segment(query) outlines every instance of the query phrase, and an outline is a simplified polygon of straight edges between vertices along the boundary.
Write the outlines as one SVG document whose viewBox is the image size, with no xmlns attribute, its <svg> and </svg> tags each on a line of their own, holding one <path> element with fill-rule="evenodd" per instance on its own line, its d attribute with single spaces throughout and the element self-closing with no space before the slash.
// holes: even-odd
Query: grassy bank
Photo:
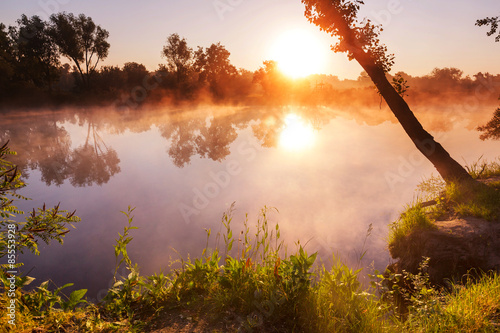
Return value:
<svg viewBox="0 0 500 333">
<path fill-rule="evenodd" d="M 173 332 L 182 327 L 190 327 L 192 332 L 421 332 L 493 331 L 498 328 L 498 314 L 500 310 L 500 278 L 497 274 L 487 275 L 476 281 L 469 280 L 464 285 L 454 285 L 451 291 L 444 291 L 430 285 L 425 272 L 425 262 L 419 275 L 383 276 L 377 272 L 372 276 L 372 287 L 364 290 L 358 280 L 360 270 L 353 270 L 334 258 L 331 269 L 315 264 L 316 254 L 308 254 L 301 245 L 289 256 L 281 240 L 279 225 L 271 225 L 267 218 L 268 209 L 264 207 L 254 228 L 247 227 L 236 234 L 232 228 L 231 210 L 224 214 L 222 224 L 225 231 L 212 237 L 211 232 L 207 230 L 207 246 L 200 256 L 174 262 L 170 273 L 147 276 L 140 275 L 137 265 L 133 264 L 127 253 L 127 244 L 132 240 L 133 224 L 132 209 L 126 212 L 128 224 L 114 246 L 118 269 L 123 264 L 129 272 L 128 276 L 115 276 L 115 283 L 104 300 L 97 304 L 85 303 L 83 296 L 86 291 L 75 291 L 67 297 L 63 295 L 64 288 L 55 289 L 45 283 L 30 292 L 25 291 L 20 284 L 30 282 L 18 280 L 16 324 L 14 328 L 9 324 L 6 316 L 2 316 L 1 329 L 16 332 L 26 332 L 36 329 L 40 332 L 149 332 L 162 329 Z M 413 290 L 388 288 L 388 280 L 395 281 L 399 279 L 412 282 Z M 408 305 L 408 312 L 402 314 L 392 299 L 395 293 L 402 294 Z M 10 299 L 5 290 L 0 299 L 1 307 L 6 309 Z M 215 241 L 216 247 L 208 247 Z"/>
<path fill-rule="evenodd" d="M 499 221 L 500 217 L 500 164 L 498 160 L 491 163 L 478 161 L 466 167 L 473 178 L 480 182 L 467 184 L 453 183 L 446 184 L 441 178 L 431 177 L 423 181 L 418 187 L 420 197 L 415 203 L 408 205 L 397 220 L 390 225 L 390 232 L 387 240 L 389 247 L 393 247 L 411 233 L 418 229 L 436 229 L 435 221 L 471 216 L 480 218 L 490 221 Z"/>
</svg>

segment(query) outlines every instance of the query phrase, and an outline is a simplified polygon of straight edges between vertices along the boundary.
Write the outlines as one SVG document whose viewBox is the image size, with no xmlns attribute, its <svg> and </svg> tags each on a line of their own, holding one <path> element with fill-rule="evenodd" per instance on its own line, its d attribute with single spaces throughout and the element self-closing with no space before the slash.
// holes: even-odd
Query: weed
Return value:
<svg viewBox="0 0 500 333">
<path fill-rule="evenodd" d="M 316 315 L 318 319 L 309 318 L 308 325 L 313 324 L 312 332 L 386 332 L 390 331 L 386 315 L 387 311 L 386 306 L 373 294 L 366 291 L 362 290 L 358 277 L 361 269 L 353 270 L 334 257 L 332 269 L 328 270 L 323 267 L 320 270 L 318 283 L 314 289 L 312 295 L 314 307 L 314 312 L 310 315 Z"/>
<path fill-rule="evenodd" d="M 465 166 L 466 169 L 471 176 L 475 179 L 488 178 L 496 176 L 500 176 L 500 157 L 495 161 L 489 162 L 485 160 L 481 156 L 478 160 L 471 163 Z"/>
</svg>

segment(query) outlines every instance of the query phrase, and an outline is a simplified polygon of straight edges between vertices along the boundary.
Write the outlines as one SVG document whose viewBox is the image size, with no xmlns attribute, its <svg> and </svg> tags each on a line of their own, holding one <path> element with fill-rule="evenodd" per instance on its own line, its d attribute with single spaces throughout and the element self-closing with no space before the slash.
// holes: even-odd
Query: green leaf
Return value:
<svg viewBox="0 0 500 333">
<path fill-rule="evenodd" d="M 33 277 L 25 276 L 23 279 L 22 284 L 23 286 L 27 286 L 28 285 L 36 279 Z"/>
<path fill-rule="evenodd" d="M 76 290 L 71 293 L 69 299 L 69 303 L 74 306 L 75 305 L 79 303 L 79 302 L 87 292 L 87 289 L 79 289 L 81 290 Z"/>
</svg>

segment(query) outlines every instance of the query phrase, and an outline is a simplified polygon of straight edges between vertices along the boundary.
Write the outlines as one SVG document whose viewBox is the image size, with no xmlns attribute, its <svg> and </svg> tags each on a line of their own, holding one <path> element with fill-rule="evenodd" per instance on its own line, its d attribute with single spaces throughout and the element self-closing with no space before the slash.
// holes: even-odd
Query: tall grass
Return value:
<svg viewBox="0 0 500 333">
<path fill-rule="evenodd" d="M 407 331 L 414 332 L 496 332 L 500 331 L 500 276 L 497 274 L 488 274 L 482 276 L 477 282 L 470 278 L 464 285 L 455 284 L 452 291 L 442 296 L 440 300 L 432 310 L 420 313 L 415 313 L 405 324 Z"/>
<path fill-rule="evenodd" d="M 482 155 L 478 160 L 464 166 L 468 172 L 474 179 L 487 178 L 491 177 L 500 176 L 500 157 L 493 161 L 489 162 L 487 160 L 483 160 Z"/>
<path fill-rule="evenodd" d="M 418 274 L 404 273 L 402 278 L 413 286 L 401 292 L 409 304 L 406 316 L 399 315 L 399 309 L 389 296 L 395 292 L 386 280 L 398 281 L 400 276 L 376 273 L 372 277 L 373 286 L 365 290 L 359 281 L 360 269 L 354 270 L 332 256 L 331 268 L 316 264 L 316 253 L 310 254 L 300 244 L 289 256 L 278 225 L 270 220 L 271 207 L 262 209 L 254 227 L 249 227 L 248 218 L 243 222 L 243 230 L 236 232 L 233 226 L 233 206 L 222 217 L 220 232 L 213 236 L 208 229 L 206 246 L 199 257 L 180 259 L 173 263 L 170 273 L 142 276 L 127 252 L 127 245 L 132 241 L 133 219 L 131 207 L 125 213 L 128 223 L 115 243 L 116 273 L 122 265 L 129 271 L 125 276 L 115 275 L 115 284 L 100 304 L 82 303 L 83 291 L 67 298 L 61 294 L 62 287 L 50 292 L 46 284 L 30 292 L 19 289 L 19 298 L 26 305 L 18 310 L 23 324 L 13 330 L 19 332 L 37 328 L 53 332 L 147 332 L 164 325 L 163 317 L 170 312 L 181 313 L 188 312 L 191 323 L 205 322 L 206 331 L 271 332 L 456 332 L 493 331 L 497 328 L 500 303 L 500 278 L 493 274 L 484 277 L 476 283 L 470 279 L 465 285 L 455 285 L 451 293 L 432 287 L 424 270 Z M 417 204 L 403 217 L 408 224 L 426 225 L 422 208 Z M 6 305 L 7 298 L 4 292 L 0 298 L 0 306 Z M 0 328 L 8 327 L 3 317 Z M 223 329 L 216 325 L 223 322 L 227 326 Z"/>
</svg>

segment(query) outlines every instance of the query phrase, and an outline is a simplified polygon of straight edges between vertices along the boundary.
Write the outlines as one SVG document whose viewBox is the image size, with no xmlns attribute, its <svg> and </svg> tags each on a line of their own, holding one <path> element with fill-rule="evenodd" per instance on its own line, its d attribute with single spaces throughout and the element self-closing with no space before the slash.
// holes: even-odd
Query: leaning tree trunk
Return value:
<svg viewBox="0 0 500 333">
<path fill-rule="evenodd" d="M 384 71 L 373 60 L 366 52 L 358 49 L 357 52 L 353 52 L 355 58 L 368 74 L 393 113 L 405 131 L 417 148 L 434 166 L 444 180 L 448 183 L 452 181 L 471 181 L 472 177 L 468 173 L 458 162 L 454 160 L 446 150 L 439 143 L 435 141 L 433 136 L 424 129 L 407 104 L 387 79 Z"/>
<path fill-rule="evenodd" d="M 329 25 L 334 25 L 336 31 L 334 34 L 341 37 L 342 44 L 344 51 L 348 51 L 351 55 L 366 71 L 395 116 L 416 147 L 434 166 L 444 180 L 448 183 L 454 181 L 464 182 L 473 181 L 472 177 L 468 173 L 458 162 L 454 160 L 444 148 L 439 143 L 435 141 L 433 136 L 424 129 L 407 104 L 387 79 L 384 71 L 381 65 L 377 64 L 373 57 L 363 49 L 363 45 L 352 27 L 346 17 L 346 13 L 330 6 L 328 1 L 324 3 L 325 7 L 320 6 L 319 11 L 323 13 L 317 19 L 312 21 L 324 29 Z M 312 8 L 306 8 L 306 12 Z"/>
</svg>

